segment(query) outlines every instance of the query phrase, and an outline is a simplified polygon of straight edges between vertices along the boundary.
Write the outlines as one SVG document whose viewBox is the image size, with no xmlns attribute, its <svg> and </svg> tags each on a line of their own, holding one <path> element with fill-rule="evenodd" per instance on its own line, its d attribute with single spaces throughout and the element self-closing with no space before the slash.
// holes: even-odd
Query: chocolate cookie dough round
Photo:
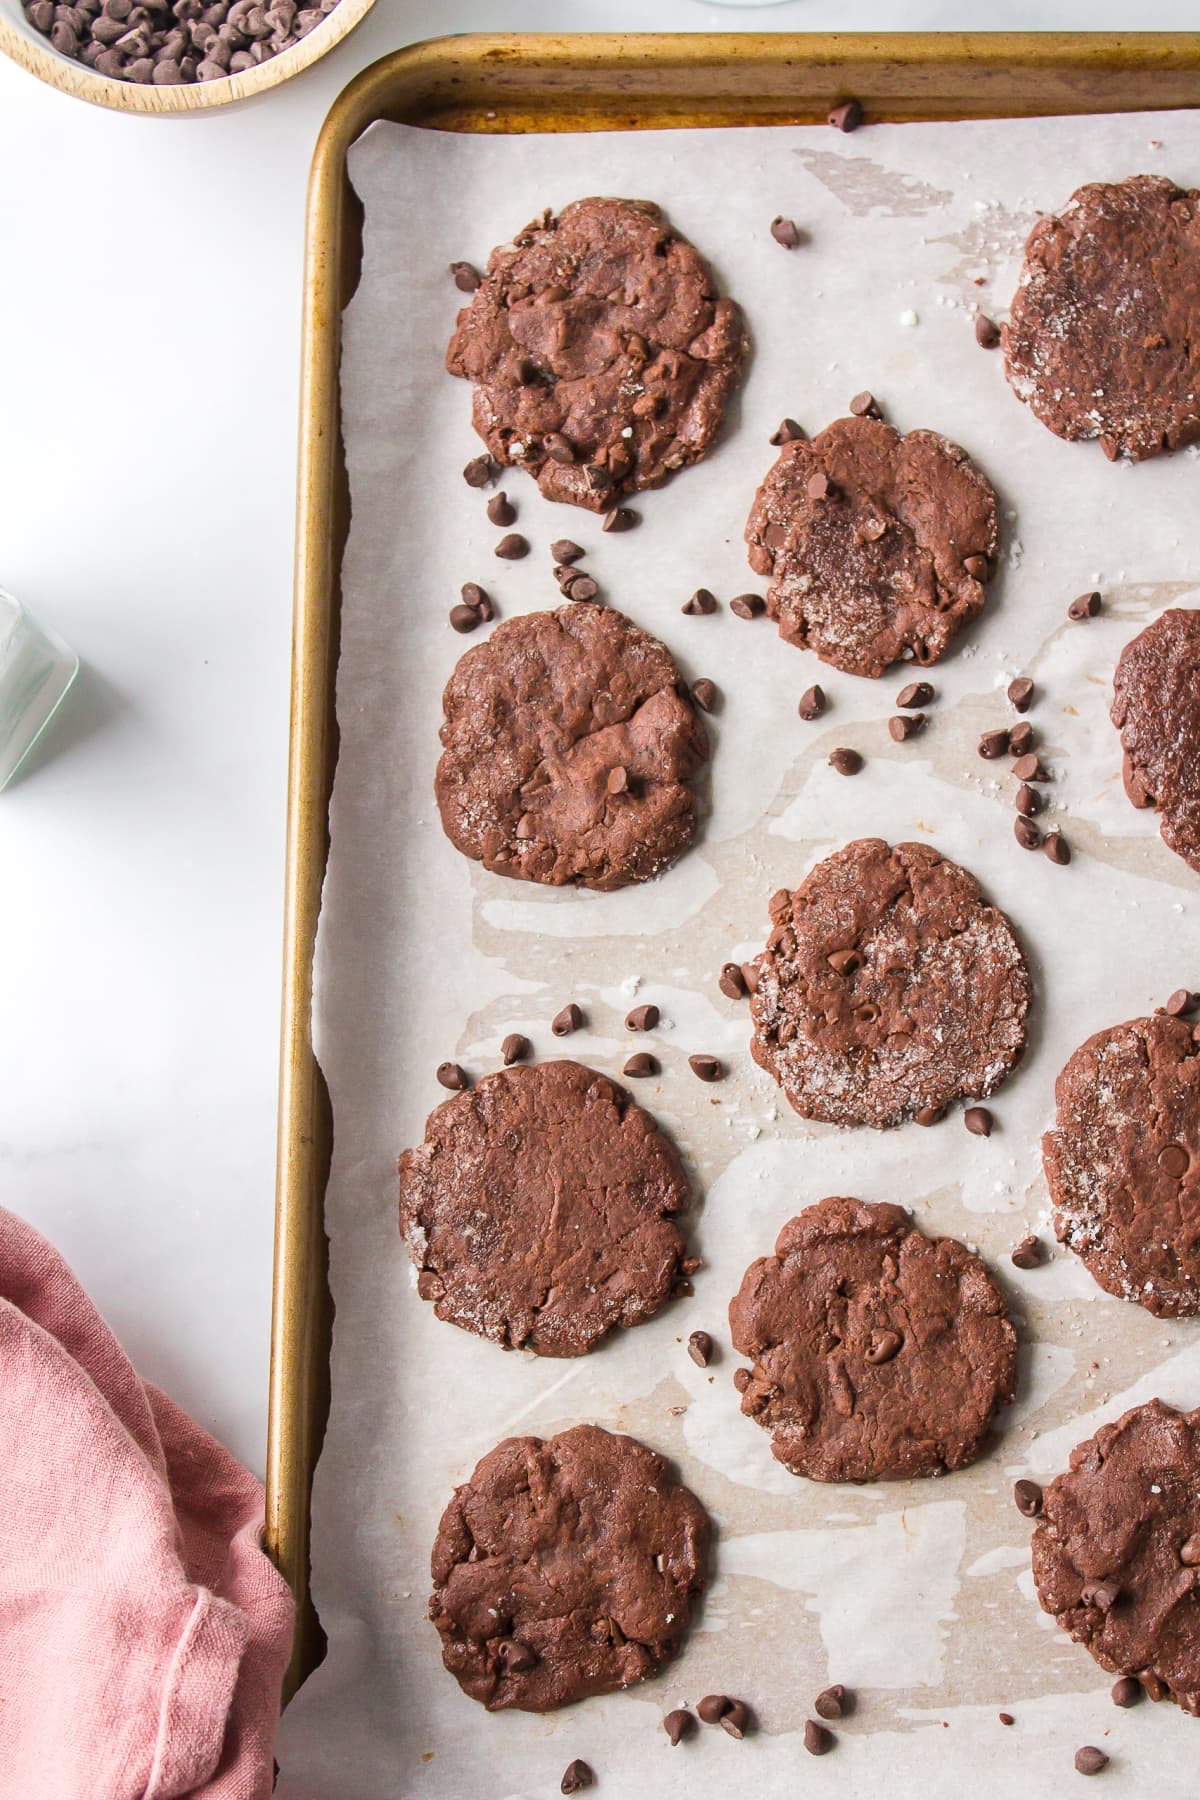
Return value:
<svg viewBox="0 0 1200 1800">
<path fill-rule="evenodd" d="M 689 1257 L 675 1219 L 691 1196 L 677 1150 L 621 1086 L 575 1061 L 562 1060 L 501 1070 L 441 1103 L 427 1119 L 425 1140 L 400 1158 L 400 1226 L 417 1271 L 417 1289 L 440 1317 L 509 1348 L 527 1348 L 545 1356 L 568 1357 L 589 1353 L 612 1328 L 645 1322 L 671 1297 L 698 1265 Z"/>
<path fill-rule="evenodd" d="M 878 419 L 858 416 L 837 420 L 811 441 L 787 441 L 757 494 L 746 527 L 749 561 L 757 573 L 773 577 L 766 603 L 783 639 L 850 673 L 878 678 L 897 660 L 936 663 L 960 629 L 980 613 L 998 544 L 997 502 L 992 487 L 959 446 L 928 429 L 902 434 Z"/>
<path fill-rule="evenodd" d="M 1056 1080 L 1057 1123 L 1043 1138 L 1043 1156 L 1059 1239 L 1078 1254 L 1100 1286 L 1113 1295 L 1135 1301 L 1159 1317 L 1200 1313 L 1200 1050 L 1189 1024 L 1178 1018 L 1158 1015 L 1138 1018 L 1094 1034 L 1072 1055 Z"/>
<path fill-rule="evenodd" d="M 994 1092 L 1023 1054 L 1031 985 L 1022 951 L 1007 916 L 986 901 L 974 876 L 926 845 L 866 839 L 854 842 L 817 864 L 796 891 L 780 890 L 769 903 L 773 925 L 766 948 L 754 961 L 751 1055 L 777 1080 L 793 1108 L 805 1117 L 841 1125 L 895 1126 L 911 1116 L 928 1125 L 958 1098 L 979 1100 Z"/>
<path fill-rule="evenodd" d="M 460 850 L 495 873 L 543 883 L 609 890 L 651 879 L 673 863 L 694 841 L 697 803 L 689 784 L 708 757 L 708 736 L 674 660 L 665 647 L 614 609 L 588 604 L 570 604 L 509 619 L 461 658 L 443 694 L 442 751 L 434 786 L 445 833 Z"/>
<path fill-rule="evenodd" d="M 1055 1478 L 1045 1490 L 1032 1545 L 1033 1573 L 1041 1607 L 1107 1671 L 1137 1677 L 1153 1700 L 1172 1695 L 1187 1713 L 1200 1714 L 1200 1411 L 1180 1412 L 1157 1398 L 1130 1410 L 1072 1451 L 1067 1472 Z"/>
<path fill-rule="evenodd" d="M 473 419 L 495 460 L 527 468 L 546 497 L 603 512 L 630 492 L 660 486 L 676 470 L 703 457 L 720 431 L 728 399 L 738 383 L 748 348 L 742 315 L 734 301 L 718 298 L 711 271 L 692 245 L 672 229 L 657 206 L 647 201 L 589 197 L 569 205 L 556 217 L 548 210 L 489 258 L 487 275 L 459 317 L 447 354 L 448 370 L 474 383 Z"/>
<path fill-rule="evenodd" d="M 927 1238 L 900 1206 L 831 1196 L 804 1210 L 780 1231 L 774 1255 L 753 1262 L 728 1310 L 734 1347 L 752 1361 L 740 1408 L 772 1434 L 772 1454 L 793 1473 L 820 1481 L 859 1482 L 927 1476 L 964 1467 L 979 1457 L 994 1412 L 1015 1397 L 1016 1339 L 1002 1296 L 980 1259 L 953 1238 Z"/>
<path fill-rule="evenodd" d="M 442 1515 L 431 1561 L 430 1616 L 441 1634 L 443 1661 L 467 1694 L 493 1711 L 512 1708 L 539 1712 L 623 1688 L 654 1673 L 677 1654 L 706 1579 L 710 1534 L 708 1515 L 693 1494 L 675 1480 L 663 1458 L 633 1438 L 582 1424 L 545 1441 L 532 1436 L 506 1439 L 481 1460 Z"/>
<path fill-rule="evenodd" d="M 1138 175 L 1117 183 L 1092 183 L 1077 189 L 1061 214 L 1040 217 L 1027 239 L 1023 269 L 1003 337 L 1006 372 L 1014 391 L 1052 432 L 1065 439 L 1098 439 L 1107 456 L 1139 460 L 1195 442 L 1200 436 L 1200 191 L 1182 189 L 1161 175 Z"/>
<path fill-rule="evenodd" d="M 1161 815 L 1160 831 L 1165 843 L 1200 873 L 1200 610 L 1170 608 L 1126 646 L 1116 668 L 1111 716 L 1122 737 L 1125 789 L 1135 807 L 1154 807 Z"/>
</svg>

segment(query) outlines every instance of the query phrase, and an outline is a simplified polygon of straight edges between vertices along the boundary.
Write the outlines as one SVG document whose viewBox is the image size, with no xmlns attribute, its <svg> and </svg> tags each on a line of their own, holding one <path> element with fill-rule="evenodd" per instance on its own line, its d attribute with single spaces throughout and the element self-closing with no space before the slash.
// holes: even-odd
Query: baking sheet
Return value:
<svg viewBox="0 0 1200 1800">
<path fill-rule="evenodd" d="M 314 1037 L 333 1100 L 335 1149 L 327 1209 L 335 1308 L 332 1415 L 313 1494 L 313 1590 L 330 1651 L 284 1717 L 281 1796 L 543 1800 L 580 1755 L 616 1795 L 834 1794 L 950 1794 L 985 1768 L 989 1794 L 1049 1793 L 1083 1741 L 1109 1750 L 1106 1793 L 1189 1793 L 1200 1725 L 1168 1706 L 1113 1709 L 1104 1674 L 1039 1612 L 1028 1572 L 1028 1525 L 1010 1504 L 1013 1478 L 1051 1475 L 1078 1439 L 1140 1398 L 1200 1402 L 1200 1325 L 1164 1323 L 1102 1294 L 1068 1254 L 1021 1274 L 1006 1252 L 1049 1217 L 1037 1141 L 1051 1118 L 1053 1075 L 1085 1035 L 1199 983 L 1195 879 L 1124 799 L 1107 701 L 1119 648 L 1165 605 L 1200 604 L 1196 455 L 1131 468 L 1051 437 L 1006 390 L 998 357 L 975 346 L 970 309 L 1002 314 L 1036 208 L 1057 207 L 1079 182 L 1150 170 L 1200 182 L 1200 119 L 1171 115 L 869 128 L 844 139 L 825 128 L 482 139 L 376 124 L 350 158 L 366 217 L 363 280 L 346 316 L 342 404 L 354 516 L 344 572 L 332 847 L 318 943 Z M 457 471 L 476 452 L 467 386 L 444 375 L 441 358 L 460 298 L 444 271 L 455 257 L 476 261 L 538 211 L 596 191 L 656 198 L 746 310 L 755 350 L 719 452 L 636 505 L 644 522 L 630 535 L 602 536 L 596 518 L 546 503 L 517 471 L 503 478 L 534 554 L 515 565 L 491 557 L 497 533 Z M 677 1138 L 696 1180 L 697 1294 L 576 1362 L 511 1355 L 440 1322 L 415 1296 L 395 1222 L 395 1158 L 442 1096 L 432 1070 L 450 1056 L 478 1074 L 496 1066 L 502 1036 L 524 1030 L 541 1056 L 572 1054 L 613 1075 L 634 1046 L 620 1023 L 634 999 L 660 1004 L 662 1077 L 635 1092 Z M 700 845 L 654 885 L 607 896 L 543 891 L 488 875 L 448 846 L 431 800 L 442 685 L 465 645 L 445 619 L 464 579 L 483 581 L 506 615 L 557 603 L 547 545 L 564 533 L 579 539 L 608 599 L 668 642 L 687 675 L 719 682 L 710 807 Z M 863 834 L 928 840 L 973 870 L 1022 932 L 1038 987 L 1026 1062 L 991 1102 L 999 1125 L 989 1141 L 968 1136 L 957 1112 L 936 1128 L 843 1132 L 798 1119 L 747 1055 L 748 1014 L 715 991 L 719 963 L 762 946 L 768 895 L 843 842 Z M 799 1482 L 771 1460 L 767 1435 L 738 1413 L 725 1310 L 745 1268 L 798 1208 L 831 1192 L 903 1202 L 923 1226 L 978 1245 L 1006 1286 L 1022 1337 L 1021 1390 L 986 1461 L 939 1481 L 846 1488 Z M 554 1431 L 585 1418 L 635 1434 L 670 1456 L 715 1517 L 719 1535 L 709 1599 L 681 1659 L 650 1683 L 546 1717 L 484 1714 L 444 1671 L 426 1608 L 429 1545 L 449 1491 L 504 1434 Z M 933 427 L 962 442 L 994 481 L 1005 505 L 1006 554 L 984 619 L 931 675 L 939 694 L 925 735 L 895 746 L 885 728 L 904 674 L 859 682 L 781 644 L 769 622 L 679 615 L 690 591 L 762 589 L 745 564 L 741 528 L 781 415 L 819 430 L 867 386 L 899 428 Z M 1015 847 L 1008 774 L 974 754 L 979 730 L 1011 720 L 1003 690 L 1014 672 L 1034 675 L 1054 812 L 1076 854 L 1067 870 Z M 714 1688 L 751 1701 L 761 1729 L 739 1745 L 713 1730 L 672 1751 L 657 1721 Z M 859 1703 L 828 1759 L 808 1759 L 799 1738 L 814 1694 L 832 1680 L 856 1688 Z M 590 1025 L 565 1045 L 550 1037 L 549 1019 L 575 997 Z M 685 1067 L 693 1049 L 723 1056 L 730 1079 L 707 1088 Z M 816 726 L 796 719 L 795 699 L 818 678 L 833 704 Z M 1106 611 L 1085 627 L 1065 622 L 1068 599 L 1097 585 Z M 722 1347 L 708 1372 L 687 1360 L 686 1335 L 702 1325 Z M 805 248 L 785 253 L 767 231 L 781 211 L 811 234 Z M 861 749 L 868 766 L 848 782 L 825 762 L 838 743 Z"/>
</svg>

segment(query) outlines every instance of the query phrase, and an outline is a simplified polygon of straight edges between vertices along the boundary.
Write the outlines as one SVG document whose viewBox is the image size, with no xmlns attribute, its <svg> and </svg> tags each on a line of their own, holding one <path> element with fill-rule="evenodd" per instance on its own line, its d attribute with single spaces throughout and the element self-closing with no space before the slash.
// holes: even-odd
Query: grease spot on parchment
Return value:
<svg viewBox="0 0 1200 1800">
<path fill-rule="evenodd" d="M 888 168 L 866 156 L 799 148 L 794 153 L 818 181 L 857 218 L 877 214 L 887 217 L 922 216 L 940 207 L 953 198 L 951 191 L 937 188 L 914 177 Z"/>
</svg>

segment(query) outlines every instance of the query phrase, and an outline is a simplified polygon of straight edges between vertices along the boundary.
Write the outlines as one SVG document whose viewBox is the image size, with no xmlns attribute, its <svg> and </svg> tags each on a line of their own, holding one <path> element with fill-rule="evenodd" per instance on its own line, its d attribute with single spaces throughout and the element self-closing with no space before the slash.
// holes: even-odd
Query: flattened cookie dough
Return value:
<svg viewBox="0 0 1200 1800">
<path fill-rule="evenodd" d="M 900 1206 L 832 1197 L 807 1208 L 782 1228 L 773 1255 L 752 1263 L 729 1310 L 734 1347 L 753 1363 L 740 1408 L 772 1434 L 772 1454 L 793 1473 L 822 1481 L 860 1482 L 926 1476 L 964 1467 L 979 1457 L 993 1413 L 1015 1397 L 1016 1339 L 1002 1296 L 980 1259 L 953 1238 L 927 1238 Z"/>
<path fill-rule="evenodd" d="M 1200 1411 L 1180 1412 L 1158 1398 L 1133 1408 L 1072 1451 L 1068 1470 L 1047 1486 L 1032 1544 L 1033 1572 L 1041 1607 L 1107 1671 L 1137 1677 L 1153 1700 L 1171 1695 L 1188 1714 L 1200 1714 L 1200 1447 Z"/>
<path fill-rule="evenodd" d="M 751 1055 L 777 1080 L 793 1108 L 805 1117 L 842 1125 L 894 1126 L 911 1116 L 928 1125 L 958 1098 L 980 1100 L 996 1090 L 1022 1056 L 1032 983 L 1008 917 L 985 900 L 974 877 L 927 845 L 855 841 L 818 864 L 793 893 L 783 889 L 770 900 L 773 927 L 766 948 L 754 961 Z"/>
<path fill-rule="evenodd" d="M 1028 237 L 1020 283 L 1002 336 L 1007 376 L 1014 391 L 1052 432 L 1066 439 L 1099 439 L 1107 456 L 1139 460 L 1195 442 L 1200 434 L 1200 191 L 1182 189 L 1163 176 L 1139 175 L 1117 183 L 1092 183 L 1077 189 L 1061 214 L 1041 217 Z"/>
<path fill-rule="evenodd" d="M 1200 1050 L 1190 1025 L 1177 1018 L 1158 1015 L 1138 1018 L 1094 1034 L 1072 1055 L 1056 1080 L 1057 1124 L 1043 1137 L 1043 1158 L 1053 1204 L 1057 1237 L 1078 1254 L 1100 1286 L 1116 1296 L 1135 1301 L 1159 1317 L 1200 1313 Z"/>
<path fill-rule="evenodd" d="M 740 378 L 748 346 L 740 308 L 731 300 L 717 298 L 712 272 L 690 243 L 670 228 L 658 207 L 647 201 L 591 197 L 569 205 L 556 217 L 547 211 L 518 235 L 513 245 L 494 249 L 482 284 L 460 314 L 446 357 L 449 371 L 474 382 L 473 420 L 496 461 L 528 468 L 546 497 L 602 512 L 633 491 L 660 486 L 674 471 L 703 457 L 720 430 L 727 402 Z"/>
<path fill-rule="evenodd" d="M 443 1661 L 467 1694 L 493 1711 L 511 1708 L 539 1712 L 632 1685 L 676 1656 L 705 1583 L 711 1532 L 707 1513 L 692 1493 L 675 1480 L 663 1458 L 633 1438 L 582 1424 L 547 1440 L 529 1437 L 506 1439 L 481 1460 L 442 1515 L 430 1563 L 434 1588 L 428 1611 L 442 1638 Z"/>
<path fill-rule="evenodd" d="M 441 1318 L 510 1348 L 527 1348 L 547 1357 L 586 1355 L 613 1327 L 640 1324 L 653 1315 L 697 1268 L 674 1221 L 691 1196 L 677 1150 L 621 1086 L 575 1061 L 562 1060 L 501 1070 L 441 1103 L 427 1119 L 425 1140 L 400 1158 L 400 1227 L 418 1273 L 417 1290 Z"/>
<path fill-rule="evenodd" d="M 956 634 L 983 609 L 986 583 L 998 548 L 997 502 L 992 487 L 959 446 L 932 431 L 918 430 L 903 436 L 882 420 L 857 416 L 837 420 L 810 443 L 800 438 L 785 443 L 756 496 L 746 528 L 749 561 L 757 573 L 774 577 L 767 593 L 768 613 L 779 622 L 780 637 L 849 673 L 877 677 L 900 659 L 930 665 L 942 656 Z"/>
<path fill-rule="evenodd" d="M 457 848 L 495 873 L 543 883 L 609 890 L 650 879 L 668 867 L 694 840 L 698 808 L 689 783 L 708 757 L 708 736 L 674 660 L 663 645 L 610 607 L 572 604 L 507 620 L 461 658 L 443 694 L 442 753 L 434 782 L 443 829 Z"/>
<path fill-rule="evenodd" d="M 1170 608 L 1126 646 L 1117 665 L 1111 718 L 1120 732 L 1125 755 L 1124 776 L 1126 791 L 1135 807 L 1155 807 L 1161 816 L 1160 833 L 1170 848 L 1200 873 L 1200 610 Z"/>
</svg>

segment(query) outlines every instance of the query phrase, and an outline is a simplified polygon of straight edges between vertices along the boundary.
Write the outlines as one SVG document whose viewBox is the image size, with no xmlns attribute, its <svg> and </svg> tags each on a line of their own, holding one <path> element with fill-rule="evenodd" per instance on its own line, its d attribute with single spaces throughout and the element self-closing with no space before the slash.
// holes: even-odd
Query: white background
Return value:
<svg viewBox="0 0 1200 1800">
<path fill-rule="evenodd" d="M 361 30 L 313 71 L 244 108 L 184 119 L 129 119 L 65 98 L 0 59 L 0 580 L 56 625 L 85 659 L 83 678 L 30 769 L 0 802 L 0 1200 L 44 1229 L 67 1255 L 138 1364 L 259 1470 L 263 1462 L 268 1342 L 302 217 L 310 151 L 328 106 L 359 68 L 408 40 L 472 29 L 654 29 L 1183 28 L 1196 22 L 1190 0 L 800 0 L 737 12 L 691 0 L 382 0 Z"/>
</svg>

